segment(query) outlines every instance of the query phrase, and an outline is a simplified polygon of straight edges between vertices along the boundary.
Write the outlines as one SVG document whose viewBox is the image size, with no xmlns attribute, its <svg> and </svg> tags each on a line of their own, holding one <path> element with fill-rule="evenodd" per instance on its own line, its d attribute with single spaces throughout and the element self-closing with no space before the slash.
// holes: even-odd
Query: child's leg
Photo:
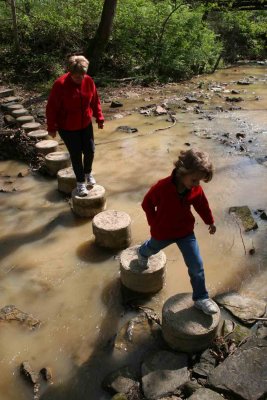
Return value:
<svg viewBox="0 0 267 400">
<path fill-rule="evenodd" d="M 147 258 L 153 255 L 158 253 L 158 252 L 172 243 L 174 243 L 174 241 L 172 240 L 157 240 L 153 238 L 151 238 L 151 239 L 144 242 L 139 249 L 139 253 L 140 253 L 142 257 L 146 257 Z"/>
<path fill-rule="evenodd" d="M 183 238 L 176 240 L 176 243 L 182 253 L 185 262 L 187 266 L 193 291 L 193 300 L 195 301 L 201 299 L 207 299 L 209 296 L 205 284 L 205 278 L 202 258 L 201 257 L 198 244 L 195 236 L 193 232 L 193 234 L 187 236 Z"/>
</svg>

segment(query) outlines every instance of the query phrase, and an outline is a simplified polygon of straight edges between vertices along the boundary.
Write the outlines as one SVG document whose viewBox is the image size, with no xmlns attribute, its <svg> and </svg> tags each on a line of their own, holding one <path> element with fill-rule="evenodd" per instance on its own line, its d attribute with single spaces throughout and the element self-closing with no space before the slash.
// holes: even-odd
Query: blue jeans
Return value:
<svg viewBox="0 0 267 400">
<path fill-rule="evenodd" d="M 193 300 L 205 299 L 209 297 L 205 284 L 205 278 L 202 258 L 201 257 L 198 244 L 194 232 L 188 236 L 176 239 L 166 240 L 157 240 L 153 238 L 144 242 L 141 246 L 139 250 L 141 256 L 146 257 L 156 254 L 161 250 L 171 244 L 176 243 L 182 254 L 186 265 L 187 265 L 191 283 L 193 291 Z"/>
</svg>

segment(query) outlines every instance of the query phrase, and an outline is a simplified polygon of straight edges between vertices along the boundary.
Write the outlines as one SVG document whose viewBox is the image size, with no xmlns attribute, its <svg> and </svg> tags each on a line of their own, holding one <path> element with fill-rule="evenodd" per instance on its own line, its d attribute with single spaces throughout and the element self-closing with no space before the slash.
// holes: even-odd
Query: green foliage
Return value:
<svg viewBox="0 0 267 400">
<path fill-rule="evenodd" d="M 119 0 L 112 35 L 107 49 L 101 62 L 99 74 L 115 78 L 127 76 L 136 76 L 145 77 L 146 82 L 156 79 L 168 81 L 188 78 L 195 74 L 212 71 L 221 53 L 225 62 L 232 62 L 244 58 L 266 58 L 266 43 L 267 21 L 265 11 L 215 12 L 209 2 L 208 9 L 202 6 L 181 0 Z M 50 82 L 63 72 L 66 56 L 75 52 L 86 52 L 95 33 L 100 20 L 104 0 L 82 0 L 78 2 L 73 0 L 16 0 L 17 8 L 18 31 L 20 43 L 20 51 L 17 55 L 12 45 L 13 41 L 11 10 L 9 3 L 0 0 L 0 30 L 1 44 L 0 51 L 3 68 L 12 79 L 28 80 L 33 84 Z"/>
<path fill-rule="evenodd" d="M 223 44 L 225 61 L 232 63 L 244 58 L 251 59 L 264 58 L 266 57 L 267 29 L 267 20 L 265 11 L 240 11 L 238 12 L 234 12 L 214 13 L 210 19 L 211 25 L 216 33 L 219 35 Z"/>
</svg>

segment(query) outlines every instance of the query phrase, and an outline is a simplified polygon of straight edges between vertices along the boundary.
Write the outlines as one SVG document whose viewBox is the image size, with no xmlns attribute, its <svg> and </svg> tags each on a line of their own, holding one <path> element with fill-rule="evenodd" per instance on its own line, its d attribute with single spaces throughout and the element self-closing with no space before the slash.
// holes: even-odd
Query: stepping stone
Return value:
<svg viewBox="0 0 267 400">
<path fill-rule="evenodd" d="M 71 194 L 73 190 L 76 186 L 76 178 L 72 167 L 68 167 L 70 168 L 65 168 L 58 171 L 57 175 L 58 185 L 58 190 L 63 193 L 67 194 Z"/>
<path fill-rule="evenodd" d="M 0 106 L 2 111 L 4 112 L 6 111 L 7 113 L 8 109 L 7 107 L 13 105 L 17 104 L 14 102 L 9 102 L 7 103 L 1 103 L 1 104 Z"/>
<path fill-rule="evenodd" d="M 6 111 L 10 111 L 11 112 L 15 110 L 22 109 L 24 109 L 24 106 L 21 104 L 11 104 L 3 106 L 6 110 Z"/>
<path fill-rule="evenodd" d="M 39 130 L 34 130 L 27 133 L 27 137 L 28 136 L 31 138 L 35 138 L 41 140 L 49 139 L 48 138 L 49 136 L 47 131 L 45 130 L 41 130 L 37 129 Z"/>
<path fill-rule="evenodd" d="M 11 115 L 16 118 L 23 116 L 25 116 L 29 114 L 28 110 L 27 110 L 23 108 L 18 108 L 20 109 L 16 109 L 11 111 Z"/>
<path fill-rule="evenodd" d="M 36 143 L 35 147 L 38 153 L 40 153 L 46 155 L 53 152 L 56 152 L 58 147 L 58 142 L 55 140 L 43 140 L 37 143 Z"/>
<path fill-rule="evenodd" d="M 23 99 L 22 98 L 18 96 L 8 96 L 10 97 L 5 97 L 2 101 L 4 104 L 14 102 L 14 103 L 19 101 Z"/>
<path fill-rule="evenodd" d="M 48 172 L 51 176 L 56 176 L 58 171 L 68 167 L 71 165 L 70 156 L 68 152 L 67 152 L 58 151 L 47 154 L 45 157 L 45 162 Z"/>
<path fill-rule="evenodd" d="M 181 293 L 169 298 L 165 303 L 162 310 L 162 328 L 163 338 L 172 349 L 190 353 L 194 353 L 202 351 L 209 347 L 212 341 L 216 336 L 220 319 L 220 311 L 212 315 L 207 315 L 194 307 L 191 293 Z"/>
<path fill-rule="evenodd" d="M 25 133 L 29 132 L 33 130 L 38 130 L 40 128 L 41 124 L 36 122 L 28 122 L 30 123 L 26 123 L 21 126 L 22 129 L 24 129 Z"/>
<path fill-rule="evenodd" d="M 14 89 L 3 89 L 5 90 L 0 90 L 0 98 L 8 97 L 9 96 L 13 96 L 14 94 Z"/>
<path fill-rule="evenodd" d="M 103 186 L 98 185 L 94 185 L 92 189 L 90 189 L 88 195 L 83 197 L 78 196 L 76 187 L 72 192 L 72 209 L 75 214 L 81 217 L 93 217 L 104 210 L 106 206 L 105 190 Z"/>
<path fill-rule="evenodd" d="M 92 222 L 92 226 L 93 232 L 95 236 L 95 240 L 96 244 L 102 247 L 114 249 L 123 249 L 129 246 L 131 242 L 131 220 L 130 216 L 126 213 L 121 211 L 109 210 L 102 212 L 95 216 Z"/>
<path fill-rule="evenodd" d="M 139 265 L 138 260 L 137 251 L 140 246 L 133 246 L 121 252 L 120 261 L 120 276 L 122 284 L 129 289 L 135 292 L 144 293 L 155 293 L 162 289 L 164 282 L 165 275 L 166 269 L 166 257 L 164 252 L 162 251 L 150 257 L 148 263 L 148 268 L 145 268 Z"/>
<path fill-rule="evenodd" d="M 34 117 L 29 115 L 26 115 L 16 118 L 16 122 L 21 126 L 24 124 L 32 122 L 34 122 Z"/>
</svg>

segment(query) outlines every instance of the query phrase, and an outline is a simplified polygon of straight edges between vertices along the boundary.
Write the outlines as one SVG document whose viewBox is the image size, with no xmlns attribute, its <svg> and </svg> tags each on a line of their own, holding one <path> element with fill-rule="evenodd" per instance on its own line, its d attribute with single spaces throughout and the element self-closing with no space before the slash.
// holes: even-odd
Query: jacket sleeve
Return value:
<svg viewBox="0 0 267 400">
<path fill-rule="evenodd" d="M 146 216 L 149 226 L 153 225 L 154 220 L 155 222 L 156 214 L 156 209 L 158 202 L 157 190 L 156 189 L 157 185 L 153 185 L 150 189 L 145 196 L 141 205 L 146 214 Z"/>
<path fill-rule="evenodd" d="M 200 191 L 199 194 L 193 201 L 193 206 L 196 211 L 200 216 L 204 222 L 205 224 L 210 225 L 214 223 L 214 218 L 210 209 L 208 201 L 201 186 L 199 187 Z"/>
<path fill-rule="evenodd" d="M 56 81 L 53 85 L 48 100 L 46 108 L 47 128 L 49 132 L 57 131 L 58 129 L 57 117 L 60 111 L 60 108 L 62 104 L 62 88 L 60 82 Z"/>
<path fill-rule="evenodd" d="M 93 113 L 93 115 L 95 118 L 97 123 L 103 121 L 104 121 L 104 117 L 102 111 L 100 102 L 95 84 L 93 83 L 93 94 L 90 105 L 92 109 Z"/>
</svg>

